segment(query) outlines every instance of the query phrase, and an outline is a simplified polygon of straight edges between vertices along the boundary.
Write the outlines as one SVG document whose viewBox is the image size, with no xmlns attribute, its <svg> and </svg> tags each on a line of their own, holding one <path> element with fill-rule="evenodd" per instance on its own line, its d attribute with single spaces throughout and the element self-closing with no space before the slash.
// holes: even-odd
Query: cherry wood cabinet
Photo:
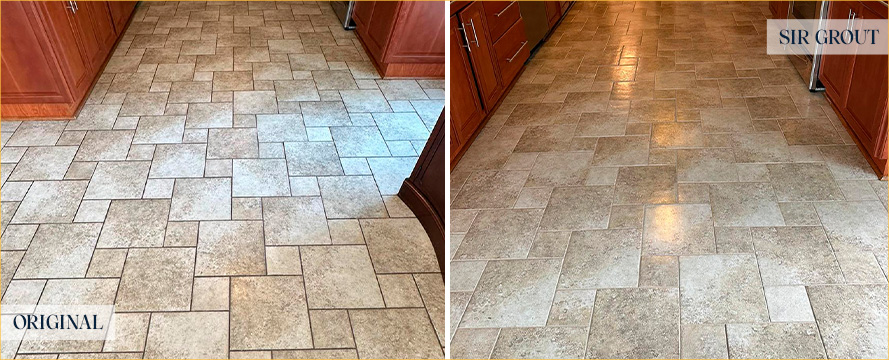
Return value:
<svg viewBox="0 0 889 360">
<path fill-rule="evenodd" d="M 486 121 L 495 111 L 520 74 L 532 51 L 528 41 L 525 25 L 518 3 L 514 1 L 455 1 L 450 3 L 450 76 L 449 89 L 450 93 L 451 153 L 451 166 L 454 167 Z M 549 32 L 567 10 L 572 2 L 546 1 L 547 16 L 554 15 L 554 21 L 550 25 Z"/>
<path fill-rule="evenodd" d="M 885 55 L 855 55 L 823 55 L 819 77 L 824 85 L 827 98 L 875 170 L 882 178 L 887 175 L 887 94 L 887 75 L 887 60 Z M 880 2 L 831 2 L 829 12 L 830 18 L 847 19 L 851 15 L 858 19 L 878 20 L 887 18 L 887 7 Z"/>
<path fill-rule="evenodd" d="M 2 116 L 7 119 L 68 119 L 73 118 L 100 73 L 135 6 L 135 2 L 46 1 L 42 2 L 2 2 L 2 28 L 0 32 L 0 45 L 3 49 L 0 65 L 2 73 L 2 83 L 0 87 L 0 100 L 3 104 Z"/>
<path fill-rule="evenodd" d="M 446 157 L 445 142 L 444 113 L 443 110 L 409 178 L 405 179 L 399 191 L 398 195 L 414 213 L 423 226 L 429 237 L 434 249 L 443 275 L 444 275 L 445 253 L 445 230 L 444 223 L 446 210 L 445 197 L 445 183 L 449 178 L 445 161 Z"/>
<path fill-rule="evenodd" d="M 381 1 L 360 1 L 355 3 L 352 18 L 356 24 L 356 35 L 370 56 L 372 62 L 383 77 L 443 78 L 445 73 L 445 44 L 446 24 L 441 2 Z"/>
<path fill-rule="evenodd" d="M 450 117 L 452 134 L 451 139 L 451 149 L 457 149 L 468 140 L 479 126 L 485 114 L 480 101 L 469 58 L 468 52 L 464 50 L 463 34 L 456 16 L 450 18 L 449 28 L 450 58 L 449 66 L 450 70 L 450 79 L 448 87 L 450 92 Z"/>
<path fill-rule="evenodd" d="M 789 4 L 791 3 L 788 1 L 769 1 L 769 8 L 773 18 L 776 19 L 786 19 L 788 16 Z"/>
</svg>

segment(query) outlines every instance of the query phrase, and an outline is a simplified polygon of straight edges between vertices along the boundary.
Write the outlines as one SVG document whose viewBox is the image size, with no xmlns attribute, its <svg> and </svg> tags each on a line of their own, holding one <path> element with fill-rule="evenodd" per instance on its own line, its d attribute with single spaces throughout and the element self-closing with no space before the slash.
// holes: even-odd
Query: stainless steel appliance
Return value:
<svg viewBox="0 0 889 360">
<path fill-rule="evenodd" d="M 816 44 L 813 52 L 801 46 L 791 44 L 789 49 L 795 54 L 789 56 L 791 62 L 803 79 L 810 91 L 823 91 L 824 87 L 819 80 L 819 71 L 822 53 L 822 45 Z M 822 27 L 828 15 L 830 1 L 791 1 L 788 10 L 788 21 L 807 19 L 819 19 L 818 28 Z M 807 29 L 812 33 L 819 29 Z"/>
<path fill-rule="evenodd" d="M 354 7 L 354 1 L 331 1 L 330 4 L 334 12 L 339 19 L 345 30 L 351 30 L 355 29 L 355 24 L 351 17 Z"/>
</svg>

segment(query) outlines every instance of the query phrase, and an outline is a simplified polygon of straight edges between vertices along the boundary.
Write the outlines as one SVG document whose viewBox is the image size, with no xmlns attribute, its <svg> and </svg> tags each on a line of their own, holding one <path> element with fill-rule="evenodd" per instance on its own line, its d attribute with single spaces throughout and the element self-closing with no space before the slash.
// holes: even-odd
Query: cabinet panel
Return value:
<svg viewBox="0 0 889 360">
<path fill-rule="evenodd" d="M 395 26 L 392 37 L 384 62 L 391 63 L 407 63 L 426 62 L 445 63 L 445 48 L 444 48 L 446 29 L 445 17 L 441 11 L 441 4 L 437 2 L 419 2 L 405 2 L 401 4 L 399 20 Z"/>
<path fill-rule="evenodd" d="M 497 62 L 485 23 L 483 9 L 480 2 L 475 2 L 459 13 L 460 24 L 469 42 L 469 55 L 482 98 L 482 103 L 486 109 L 492 108 L 503 91 L 503 86 L 500 81 L 499 71 L 496 66 Z"/>
<path fill-rule="evenodd" d="M 501 75 L 501 80 L 503 84 L 510 84 L 522 68 L 525 62 L 530 56 L 530 49 L 525 32 L 524 22 L 520 19 L 517 23 L 512 26 L 507 32 L 495 45 L 495 51 L 498 58 L 498 63 Z"/>
<path fill-rule="evenodd" d="M 127 23 L 136 5 L 137 1 L 109 1 L 108 3 L 111 13 L 116 34 L 122 34 Z"/>
<path fill-rule="evenodd" d="M 518 1 L 482 1 L 485 12 L 488 28 L 490 32 L 490 38 L 495 42 L 502 37 L 505 32 L 521 17 Z"/>
<path fill-rule="evenodd" d="M 463 46 L 464 42 L 463 35 L 459 29 L 459 22 L 454 15 L 450 20 L 449 32 L 450 56 L 450 80 L 448 85 L 450 93 L 450 106 L 451 128 L 455 135 L 454 138 L 461 144 L 466 143 L 468 139 L 474 132 L 479 125 L 484 116 L 479 98 L 479 94 L 476 86 L 467 52 Z M 452 154 L 459 152 L 460 148 L 452 146 Z"/>
<path fill-rule="evenodd" d="M 561 7 L 559 1 L 545 1 L 545 9 L 549 27 L 552 28 L 559 20 L 561 16 Z"/>
<path fill-rule="evenodd" d="M 48 25 L 47 31 L 56 51 L 59 55 L 60 68 L 68 81 L 69 89 L 75 97 L 89 87 L 95 74 L 81 42 L 81 37 L 72 12 L 67 6 L 67 2 L 41 2 L 42 8 L 45 12 Z"/>
<path fill-rule="evenodd" d="M 769 5 L 770 11 L 772 14 L 773 18 L 778 19 L 786 19 L 788 14 L 789 6 L 789 1 L 770 1 Z"/>
<path fill-rule="evenodd" d="M 850 62 L 853 60 L 851 55 L 823 55 L 822 60 L 819 77 L 834 102 L 839 106 L 844 107 L 849 81 Z M 850 10 L 852 12 L 852 5 L 857 3 L 837 1 L 839 2 L 831 2 L 828 13 L 830 19 L 847 19 Z M 825 45 L 826 48 L 831 45 Z"/>
<path fill-rule="evenodd" d="M 3 102 L 7 104 L 40 102 L 51 103 L 59 103 L 71 101 L 67 85 L 56 62 L 55 55 L 51 48 L 44 24 L 40 21 L 35 7 L 36 3 L 22 2 L 2 2 L 2 22 L 4 26 L 0 42 L 3 49 L 16 49 L 2 52 L 2 83 L 0 89 Z"/>
</svg>

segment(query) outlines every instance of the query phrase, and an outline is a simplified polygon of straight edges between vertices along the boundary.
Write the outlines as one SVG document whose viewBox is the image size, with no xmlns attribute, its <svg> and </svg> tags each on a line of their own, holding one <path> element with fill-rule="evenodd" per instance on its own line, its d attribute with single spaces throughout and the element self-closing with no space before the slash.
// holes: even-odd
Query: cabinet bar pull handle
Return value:
<svg viewBox="0 0 889 360">
<path fill-rule="evenodd" d="M 473 19 L 470 19 L 470 25 L 472 28 L 475 42 L 474 40 L 474 44 L 475 43 L 477 47 L 480 47 L 477 36 L 476 28 L 474 27 L 474 23 Z"/>
<path fill-rule="evenodd" d="M 65 7 L 67 8 L 73 13 L 71 14 L 76 14 L 77 9 L 76 8 L 73 2 L 74 1 L 67 1 L 68 3 L 69 4 Z"/>
<path fill-rule="evenodd" d="M 518 55 L 528 42 L 529 41 L 523 41 L 520 47 L 513 56 L 507 59 L 506 60 L 511 63 Z"/>
<path fill-rule="evenodd" d="M 79 7 L 76 1 L 72 1 L 73 5 L 74 5 L 74 9 L 75 11 L 79 11 Z"/>
<path fill-rule="evenodd" d="M 516 1 L 511 1 L 504 9 L 494 15 L 497 17 L 499 17 L 505 13 L 510 7 L 516 3 Z"/>
<path fill-rule="evenodd" d="M 461 47 L 465 47 L 469 52 L 471 52 L 471 48 L 469 38 L 468 40 L 467 32 L 465 26 L 461 26 L 457 29 L 461 32 L 466 43 L 465 45 L 461 43 Z"/>
</svg>

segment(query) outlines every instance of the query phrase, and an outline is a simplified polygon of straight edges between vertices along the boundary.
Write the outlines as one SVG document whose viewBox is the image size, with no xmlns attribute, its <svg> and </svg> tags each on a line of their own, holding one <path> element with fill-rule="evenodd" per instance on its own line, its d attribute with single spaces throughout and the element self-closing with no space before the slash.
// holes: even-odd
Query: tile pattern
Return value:
<svg viewBox="0 0 889 360">
<path fill-rule="evenodd" d="M 516 84 L 451 175 L 451 355 L 456 357 L 491 358 L 674 358 L 850 358 L 887 357 L 887 221 L 886 182 L 878 181 L 822 94 L 809 93 L 785 56 L 767 56 L 763 35 L 770 12 L 765 2 L 576 2 L 549 40 L 535 53 Z"/>
<path fill-rule="evenodd" d="M 134 17 L 78 117 L 71 121 L 2 121 L 2 217 L 2 304 L 37 303 L 40 293 L 73 291 L 91 286 L 107 296 L 82 299 L 116 305 L 120 317 L 118 338 L 104 342 L 77 342 L 62 346 L 3 340 L 2 357 L 269 358 L 309 357 L 440 358 L 444 353 L 444 285 L 430 242 L 419 222 L 395 195 L 415 163 L 444 104 L 443 80 L 381 80 L 352 32 L 341 29 L 327 2 L 145 2 L 137 7 Z"/>
</svg>

